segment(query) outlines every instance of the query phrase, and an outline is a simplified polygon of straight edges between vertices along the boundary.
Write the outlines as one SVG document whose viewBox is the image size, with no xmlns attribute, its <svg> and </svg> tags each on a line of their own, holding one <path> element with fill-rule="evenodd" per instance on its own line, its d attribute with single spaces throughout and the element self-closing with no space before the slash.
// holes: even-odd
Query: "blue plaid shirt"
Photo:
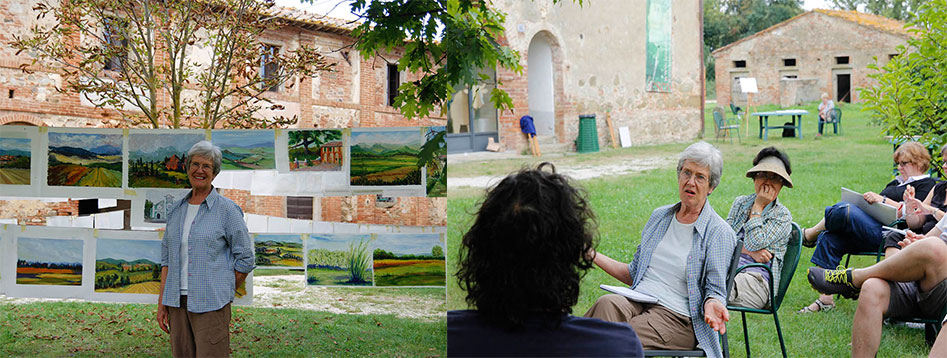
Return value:
<svg viewBox="0 0 947 358">
<path fill-rule="evenodd" d="M 188 312 L 201 313 L 218 310 L 232 301 L 235 293 L 235 271 L 249 273 L 255 268 L 252 242 L 243 218 L 242 209 L 232 201 L 219 195 L 214 188 L 201 204 L 191 227 L 188 240 Z M 189 193 L 181 200 L 176 202 L 168 218 L 166 232 L 162 242 L 162 266 L 168 267 L 162 304 L 173 307 L 180 307 L 180 280 L 182 265 L 180 251 L 182 233 L 187 209 L 187 203 L 193 193 Z"/>
<path fill-rule="evenodd" d="M 706 201 L 695 223 L 693 244 L 686 263 L 689 314 L 699 346 L 705 351 L 708 357 L 723 357 L 722 349 L 716 333 L 703 319 L 703 303 L 710 298 L 714 298 L 726 305 L 726 283 L 729 266 L 736 240 L 734 232 L 724 219 L 720 217 Z M 654 251 L 663 238 L 681 204 L 677 203 L 655 209 L 642 231 L 642 238 L 633 260 L 628 266 L 633 282 L 633 290 L 641 281 L 649 265 Z"/>
</svg>

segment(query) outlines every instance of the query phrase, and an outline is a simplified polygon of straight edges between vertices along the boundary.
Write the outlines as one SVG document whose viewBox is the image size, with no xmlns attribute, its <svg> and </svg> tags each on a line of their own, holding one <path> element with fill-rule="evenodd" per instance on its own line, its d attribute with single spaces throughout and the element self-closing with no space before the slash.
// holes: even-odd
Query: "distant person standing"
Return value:
<svg viewBox="0 0 947 358">
<path fill-rule="evenodd" d="M 833 122 L 835 120 L 831 116 L 831 112 L 835 107 L 834 101 L 832 101 L 827 93 L 823 92 L 821 95 L 821 102 L 818 108 L 819 112 L 818 130 L 817 137 L 822 136 L 824 124 Z"/>
<path fill-rule="evenodd" d="M 237 288 L 241 286 L 249 273 L 254 269 L 254 253 L 241 208 L 232 201 L 218 194 L 211 184 L 221 168 L 222 154 L 219 148 L 207 141 L 200 141 L 187 152 L 186 169 L 192 191 L 174 205 L 167 221 L 167 229 L 162 241 L 162 259 L 161 282 L 157 314 L 157 320 L 160 328 L 171 335 L 172 355 L 176 357 L 226 357 L 230 354 L 229 339 L 230 306 Z"/>
</svg>

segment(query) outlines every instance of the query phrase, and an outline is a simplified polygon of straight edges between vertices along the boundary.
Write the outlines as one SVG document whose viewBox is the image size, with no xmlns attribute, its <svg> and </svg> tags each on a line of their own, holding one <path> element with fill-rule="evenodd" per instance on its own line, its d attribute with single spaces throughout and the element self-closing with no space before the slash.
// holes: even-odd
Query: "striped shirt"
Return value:
<svg viewBox="0 0 947 358">
<path fill-rule="evenodd" d="M 686 262 L 689 315 L 699 347 L 705 351 L 708 357 L 723 357 L 722 350 L 717 333 L 703 320 L 703 307 L 706 300 L 712 298 L 716 299 L 722 304 L 726 305 L 726 284 L 728 271 L 735 242 L 735 234 L 725 220 L 718 215 L 706 200 L 700 214 L 694 224 L 694 241 Z M 628 268 L 633 280 L 633 289 L 641 282 L 656 248 L 663 238 L 681 204 L 677 203 L 655 209 L 642 231 L 642 238 L 635 255 Z"/>
<path fill-rule="evenodd" d="M 202 313 L 218 310 L 232 301 L 235 293 L 235 271 L 249 274 L 254 268 L 254 253 L 251 239 L 244 221 L 242 209 L 232 201 L 219 195 L 212 187 L 210 194 L 200 205 L 198 212 L 189 231 L 187 252 L 188 260 L 188 280 L 187 284 L 188 304 L 188 312 Z M 183 199 L 175 203 L 167 221 L 167 229 L 162 241 L 162 266 L 168 267 L 162 304 L 173 307 L 180 307 L 181 272 L 183 264 L 180 253 L 183 229 L 188 203 L 192 193 L 188 193 Z"/>
<path fill-rule="evenodd" d="M 779 202 L 778 198 L 764 208 L 759 217 L 749 218 L 750 210 L 755 200 L 757 193 L 744 196 L 740 196 L 735 199 L 728 215 L 727 222 L 735 232 L 744 231 L 744 248 L 748 251 L 768 250 L 774 255 L 769 265 L 773 273 L 773 288 L 779 290 L 780 273 L 783 263 L 783 258 L 787 249 L 791 231 L 792 216 L 789 210 Z"/>
</svg>

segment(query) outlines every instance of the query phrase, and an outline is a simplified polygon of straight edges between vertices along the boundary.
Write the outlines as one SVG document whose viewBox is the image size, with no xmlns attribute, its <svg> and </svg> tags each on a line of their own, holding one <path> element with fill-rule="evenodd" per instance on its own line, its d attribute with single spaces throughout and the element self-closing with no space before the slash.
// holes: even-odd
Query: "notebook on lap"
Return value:
<svg viewBox="0 0 947 358">
<path fill-rule="evenodd" d="M 850 202 L 879 222 L 886 225 L 890 224 L 897 220 L 897 209 L 887 204 L 879 203 L 870 204 L 864 200 L 863 194 L 856 192 L 842 186 L 841 191 L 841 201 Z"/>
</svg>

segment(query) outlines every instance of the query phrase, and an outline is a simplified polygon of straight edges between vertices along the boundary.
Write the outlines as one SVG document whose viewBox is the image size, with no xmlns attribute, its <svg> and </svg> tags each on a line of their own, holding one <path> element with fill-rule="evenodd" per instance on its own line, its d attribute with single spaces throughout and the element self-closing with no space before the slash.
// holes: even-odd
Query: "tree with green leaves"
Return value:
<svg viewBox="0 0 947 358">
<path fill-rule="evenodd" d="M 803 12 L 801 0 L 703 0 L 703 15 L 705 70 L 706 79 L 715 79 L 714 59 L 711 55 L 712 52 L 722 47 L 756 33 L 795 16 Z"/>
<path fill-rule="evenodd" d="M 264 32 L 285 26 L 287 22 L 270 15 L 274 0 L 225 0 L 203 1 L 173 0 L 42 0 L 33 7 L 39 19 L 48 19 L 31 28 L 27 36 L 15 37 L 11 46 L 21 52 L 29 52 L 34 60 L 21 68 L 28 72 L 38 67 L 49 67 L 64 78 L 65 87 L 58 90 L 80 94 L 96 107 L 111 109 L 123 119 L 121 125 L 180 128 L 185 127 L 213 128 L 217 126 L 241 128 L 273 127 L 295 123 L 296 118 L 263 119 L 253 115 L 263 108 L 279 109 L 263 95 L 269 89 L 296 78 L 303 79 L 331 67 L 313 46 L 301 45 L 297 49 L 263 54 L 267 47 L 259 41 Z M 265 59 L 266 72 L 261 67 L 261 57 Z M 170 106 L 158 105 L 166 98 Z"/>
<path fill-rule="evenodd" d="M 418 156 L 418 168 L 427 167 L 427 191 L 428 195 L 433 197 L 446 196 L 447 167 L 446 156 L 447 152 L 446 135 L 446 127 L 430 127 L 425 134 L 425 142 L 422 146 Z"/>
<path fill-rule="evenodd" d="M 920 136 L 920 142 L 937 149 L 947 141 L 947 0 L 932 0 L 923 4 L 919 7 L 914 21 L 907 24 L 916 35 L 908 39 L 907 44 L 898 47 L 899 54 L 883 65 L 876 63 L 870 64 L 869 68 L 878 71 L 868 76 L 878 82 L 876 86 L 861 89 L 860 94 L 866 103 L 866 110 L 872 111 L 874 117 L 883 123 L 883 132 L 896 137 Z M 933 157 L 935 170 L 941 170 L 939 154 Z"/>
<path fill-rule="evenodd" d="M 440 258 L 444 256 L 443 249 L 440 245 L 436 245 L 432 247 L 431 255 L 435 258 Z"/>
<path fill-rule="evenodd" d="M 288 142 L 290 149 L 302 147 L 307 155 L 311 154 L 309 147 L 317 148 L 326 143 L 333 141 L 337 141 L 342 139 L 342 131 L 340 130 L 330 129 L 332 130 L 310 130 L 288 131 Z"/>
</svg>

